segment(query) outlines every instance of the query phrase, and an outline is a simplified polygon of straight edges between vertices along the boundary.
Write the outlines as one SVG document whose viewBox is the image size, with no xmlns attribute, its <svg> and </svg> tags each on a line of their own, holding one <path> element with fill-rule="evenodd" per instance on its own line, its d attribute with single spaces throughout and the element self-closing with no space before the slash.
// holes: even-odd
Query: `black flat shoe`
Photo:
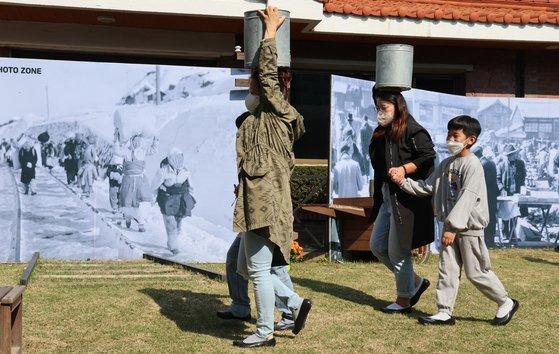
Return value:
<svg viewBox="0 0 559 354">
<path fill-rule="evenodd" d="M 226 310 L 222 311 L 217 311 L 216 315 L 220 318 L 225 320 L 229 320 L 233 319 L 243 321 L 247 321 L 247 322 L 251 321 L 251 316 L 250 314 L 244 317 L 240 317 L 236 316 L 231 312 L 229 310 Z"/>
<path fill-rule="evenodd" d="M 513 307 L 509 313 L 503 317 L 500 318 L 496 317 L 491 321 L 492 326 L 493 325 L 506 325 L 512 318 L 515 313 L 518 309 L 519 307 L 519 303 L 516 299 L 512 299 L 513 303 Z"/>
<path fill-rule="evenodd" d="M 423 292 L 430 286 L 430 282 L 428 279 L 424 278 L 423 278 L 419 288 L 415 294 L 410 299 L 410 307 L 412 307 L 417 304 Z"/>
<path fill-rule="evenodd" d="M 411 306 L 410 306 L 399 309 L 391 309 L 387 307 L 381 308 L 381 311 L 385 313 L 391 314 L 406 313 L 410 313 L 412 310 Z"/>
<path fill-rule="evenodd" d="M 270 339 L 264 339 L 260 341 L 252 342 L 253 341 L 247 342 L 243 340 L 235 340 L 233 343 L 234 346 L 245 348 L 266 347 L 264 346 L 274 346 L 276 345 L 276 341 L 274 337 Z M 254 336 L 250 336 L 252 337 L 246 338 L 249 339 Z"/>
<path fill-rule="evenodd" d="M 300 307 L 296 316 L 294 314 L 295 322 L 292 332 L 293 334 L 297 334 L 304 328 L 307 317 L 309 312 L 310 312 L 312 305 L 312 301 L 309 299 L 304 299 L 302 302 Z"/>
<path fill-rule="evenodd" d="M 455 325 L 455 319 L 452 317 L 446 320 L 443 320 L 433 319 L 429 317 L 419 317 L 418 319 L 419 323 L 423 324 L 424 325 Z"/>
</svg>

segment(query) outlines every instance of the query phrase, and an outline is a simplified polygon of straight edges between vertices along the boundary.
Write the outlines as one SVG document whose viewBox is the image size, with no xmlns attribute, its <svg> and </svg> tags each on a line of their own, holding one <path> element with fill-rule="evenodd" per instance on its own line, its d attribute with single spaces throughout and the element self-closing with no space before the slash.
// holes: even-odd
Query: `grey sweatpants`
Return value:
<svg viewBox="0 0 559 354">
<path fill-rule="evenodd" d="M 488 252 L 483 237 L 473 236 L 468 236 L 457 234 L 453 244 L 449 246 L 443 246 L 439 256 L 439 277 L 436 292 L 436 300 L 439 311 L 452 315 L 453 310 L 459 286 L 462 265 L 468 279 L 473 283 L 475 287 L 489 299 L 499 305 L 504 304 L 508 296 L 506 291 L 501 282 L 492 270 Z"/>
</svg>

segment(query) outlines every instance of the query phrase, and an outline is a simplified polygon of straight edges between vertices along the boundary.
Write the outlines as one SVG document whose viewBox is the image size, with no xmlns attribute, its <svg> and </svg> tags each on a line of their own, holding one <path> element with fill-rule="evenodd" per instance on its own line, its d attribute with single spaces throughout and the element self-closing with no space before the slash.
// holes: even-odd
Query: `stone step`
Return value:
<svg viewBox="0 0 559 354">
<path fill-rule="evenodd" d="M 160 267 L 161 268 L 152 268 L 136 269 L 132 268 L 126 269 L 54 269 L 50 270 L 45 274 L 144 274 L 167 273 L 177 273 L 181 269 Z"/>
<path fill-rule="evenodd" d="M 115 267 L 119 266 L 142 267 L 160 267 L 160 265 L 149 262 L 136 263 L 123 261 L 119 262 L 111 261 L 100 263 L 92 263 L 70 262 L 47 262 L 41 261 L 39 266 L 52 267 L 78 267 L 76 268 L 83 267 Z"/>
<path fill-rule="evenodd" d="M 37 278 L 60 279 L 128 279 L 151 278 L 188 278 L 192 277 L 192 274 L 157 274 L 132 274 L 110 275 L 112 274 L 100 275 L 96 274 L 86 275 L 60 274 L 61 275 L 44 274 L 40 274 L 36 275 Z"/>
<path fill-rule="evenodd" d="M 139 286 L 152 285 L 156 284 L 159 286 L 173 284 L 183 284 L 185 280 L 181 278 L 176 280 L 171 279 L 167 280 L 155 279 L 152 280 L 140 279 L 136 281 L 132 280 L 122 281 L 123 280 L 105 281 L 82 281 L 78 282 L 58 281 L 54 282 L 44 281 L 37 281 L 33 283 L 33 286 L 57 287 L 61 287 L 90 286 Z"/>
</svg>

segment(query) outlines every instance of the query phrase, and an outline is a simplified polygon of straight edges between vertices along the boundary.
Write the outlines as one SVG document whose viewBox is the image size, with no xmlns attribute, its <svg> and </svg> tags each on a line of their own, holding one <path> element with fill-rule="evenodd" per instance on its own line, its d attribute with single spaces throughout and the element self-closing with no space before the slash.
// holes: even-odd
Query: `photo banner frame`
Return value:
<svg viewBox="0 0 559 354">
<path fill-rule="evenodd" d="M 0 203 L 0 218 L 10 229 L 0 241 L 10 246 L 0 251 L 0 261 L 28 260 L 35 251 L 41 252 L 41 257 L 60 259 L 121 259 L 141 257 L 144 252 L 168 257 L 185 262 L 223 262 L 228 248 L 236 235 L 231 231 L 234 199 L 233 185 L 237 183 L 235 145 L 235 118 L 245 111 L 244 100 L 248 89 L 235 86 L 235 79 L 247 79 L 248 71 L 239 69 L 133 64 L 60 61 L 0 58 L 0 105 L 4 108 L 0 120 L 0 185 L 6 196 L 5 203 Z M 173 151 L 183 156 L 174 181 L 168 173 L 174 169 L 169 161 Z M 8 205 L 20 205 L 21 219 L 13 214 Z M 120 180 L 122 187 L 113 195 L 113 181 Z M 178 217 L 172 224 L 164 213 Z M 175 202 L 169 200 L 177 195 L 182 196 Z"/>
<path fill-rule="evenodd" d="M 468 115 L 480 120 L 482 132 L 472 150 L 477 152 L 484 168 L 488 190 L 491 219 L 488 229 L 492 230 L 486 238 L 487 247 L 548 247 L 557 243 L 559 232 L 559 100 L 542 98 L 513 98 L 460 96 L 415 89 L 401 92 L 406 100 L 409 112 L 430 134 L 435 147 L 437 164 L 449 155 L 446 146 L 447 122 L 458 115 Z M 375 106 L 372 100 L 372 90 L 375 82 L 333 75 L 331 90 L 330 202 L 335 198 L 369 197 L 370 186 L 374 176 L 368 154 L 368 142 L 377 123 Z M 331 231 L 331 242 L 343 250 L 343 236 L 338 229 Z M 439 248 L 441 223 L 436 223 L 435 242 L 430 248 L 436 252 Z"/>
</svg>

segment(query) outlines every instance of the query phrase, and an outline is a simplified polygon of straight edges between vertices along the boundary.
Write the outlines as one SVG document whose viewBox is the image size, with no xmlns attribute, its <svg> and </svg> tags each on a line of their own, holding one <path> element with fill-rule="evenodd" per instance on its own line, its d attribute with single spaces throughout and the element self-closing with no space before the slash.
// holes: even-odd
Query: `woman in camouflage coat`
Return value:
<svg viewBox="0 0 559 354">
<path fill-rule="evenodd" d="M 289 262 L 292 237 L 292 228 L 293 216 L 289 181 L 294 164 L 293 143 L 304 134 L 303 118 L 287 101 L 289 85 L 291 77 L 287 70 L 278 70 L 275 34 L 284 19 L 279 17 L 277 8 L 268 7 L 265 12 L 259 11 L 267 27 L 258 54 L 258 64 L 251 74 L 250 83 L 250 94 L 258 97 L 259 102 L 238 130 L 236 141 L 238 174 L 239 180 L 238 196 L 234 214 L 234 231 L 243 233 L 240 246 L 238 271 L 253 282 L 258 315 L 255 333 L 244 340 L 234 341 L 235 345 L 243 347 L 275 346 L 274 329 L 274 311 L 275 295 L 283 300 L 293 312 L 295 323 L 293 331 L 296 335 L 302 328 L 312 304 L 309 299 L 304 299 L 287 287 L 274 275 L 270 273 L 272 265 L 285 265 Z"/>
</svg>

